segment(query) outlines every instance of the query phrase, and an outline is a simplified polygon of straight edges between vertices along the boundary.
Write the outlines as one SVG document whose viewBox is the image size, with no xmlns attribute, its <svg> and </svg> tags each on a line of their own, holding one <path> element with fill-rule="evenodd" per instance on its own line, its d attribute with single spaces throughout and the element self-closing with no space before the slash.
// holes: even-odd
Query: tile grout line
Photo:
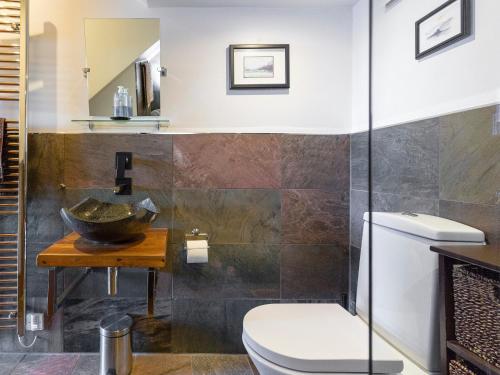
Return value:
<svg viewBox="0 0 500 375">
<path fill-rule="evenodd" d="M 70 372 L 70 373 L 67 374 L 69 375 L 74 375 L 75 372 L 79 361 L 81 357 L 81 353 L 77 353 L 77 358 Z"/>
<path fill-rule="evenodd" d="M 23 353 L 23 355 L 21 359 L 19 361 L 9 373 L 9 375 L 12 374 L 14 374 L 14 372 L 18 367 L 25 359 L 27 355 L 27 353 Z"/>
</svg>

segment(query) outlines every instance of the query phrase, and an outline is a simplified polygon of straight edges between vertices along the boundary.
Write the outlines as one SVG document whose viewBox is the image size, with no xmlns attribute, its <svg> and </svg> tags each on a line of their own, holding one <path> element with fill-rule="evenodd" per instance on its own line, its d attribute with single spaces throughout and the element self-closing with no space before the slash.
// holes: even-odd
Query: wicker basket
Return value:
<svg viewBox="0 0 500 375">
<path fill-rule="evenodd" d="M 478 375 L 482 373 L 480 370 L 462 360 L 453 360 L 449 361 L 449 374 L 452 375 Z"/>
<path fill-rule="evenodd" d="M 471 265 L 455 265 L 453 271 L 453 285 L 455 329 L 456 339 L 461 345 L 495 366 L 500 367 L 500 283 L 499 274 Z"/>
</svg>

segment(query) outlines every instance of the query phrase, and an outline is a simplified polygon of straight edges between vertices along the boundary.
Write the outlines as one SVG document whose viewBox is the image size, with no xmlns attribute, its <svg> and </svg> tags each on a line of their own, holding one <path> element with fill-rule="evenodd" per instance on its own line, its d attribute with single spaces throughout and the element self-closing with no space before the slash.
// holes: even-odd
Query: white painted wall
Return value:
<svg viewBox="0 0 500 375">
<path fill-rule="evenodd" d="M 352 12 L 353 22 L 352 45 L 352 102 L 352 132 L 367 131 L 369 128 L 369 50 L 369 0 L 360 0 L 353 7 Z"/>
<path fill-rule="evenodd" d="M 465 41 L 419 61 L 414 58 L 414 29 L 416 21 L 443 3 L 443 0 L 401 0 L 389 9 L 385 9 L 384 1 L 374 1 L 373 109 L 374 127 L 380 127 L 422 119 L 497 103 L 500 103 L 500 49 L 499 45 L 500 25 L 500 0 L 475 0 L 475 28 L 474 35 Z M 363 124 L 354 122 L 352 130 L 363 130 Z M 358 103 L 353 103 L 353 108 L 359 107 Z M 357 46 L 354 50 L 365 48 Z"/>
<path fill-rule="evenodd" d="M 85 65 L 84 30 L 84 18 L 137 18 L 148 17 L 161 19 L 161 49 L 162 63 L 168 67 L 170 75 L 162 80 L 162 114 L 172 121 L 171 132 L 292 132 L 315 133 L 348 133 L 351 127 L 351 40 L 351 7 L 317 8 L 148 8 L 145 0 L 31 0 L 30 21 L 30 70 L 29 123 L 31 131 L 84 132 L 83 127 L 71 123 L 71 119 L 88 116 L 88 100 L 86 84 L 80 69 Z M 291 90 L 286 91 L 227 92 L 226 48 L 233 43 L 289 43 L 291 47 Z"/>
</svg>

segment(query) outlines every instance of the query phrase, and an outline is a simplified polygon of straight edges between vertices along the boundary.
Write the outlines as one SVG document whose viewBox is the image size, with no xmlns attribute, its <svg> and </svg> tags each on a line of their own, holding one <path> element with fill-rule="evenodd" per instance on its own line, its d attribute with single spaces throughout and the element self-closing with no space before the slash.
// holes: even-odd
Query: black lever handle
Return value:
<svg viewBox="0 0 500 375">
<path fill-rule="evenodd" d="M 115 165 L 116 171 L 115 184 L 116 186 L 114 192 L 119 195 L 130 195 L 132 192 L 132 182 L 131 178 L 125 177 L 125 171 L 132 169 L 132 152 L 117 152 L 115 159 Z"/>
</svg>

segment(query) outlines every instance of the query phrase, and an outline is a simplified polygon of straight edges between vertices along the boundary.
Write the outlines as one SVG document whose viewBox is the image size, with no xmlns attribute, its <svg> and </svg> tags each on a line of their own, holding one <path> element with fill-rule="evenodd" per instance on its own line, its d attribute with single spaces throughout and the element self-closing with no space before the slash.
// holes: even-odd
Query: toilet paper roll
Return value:
<svg viewBox="0 0 500 375">
<path fill-rule="evenodd" d="M 197 248 L 195 249 L 187 249 L 187 263 L 208 263 L 208 248 Z"/>
<path fill-rule="evenodd" d="M 195 249 L 207 249 L 208 247 L 208 241 L 206 240 L 189 240 L 187 241 L 186 242 L 186 247 L 188 250 Z"/>
</svg>

